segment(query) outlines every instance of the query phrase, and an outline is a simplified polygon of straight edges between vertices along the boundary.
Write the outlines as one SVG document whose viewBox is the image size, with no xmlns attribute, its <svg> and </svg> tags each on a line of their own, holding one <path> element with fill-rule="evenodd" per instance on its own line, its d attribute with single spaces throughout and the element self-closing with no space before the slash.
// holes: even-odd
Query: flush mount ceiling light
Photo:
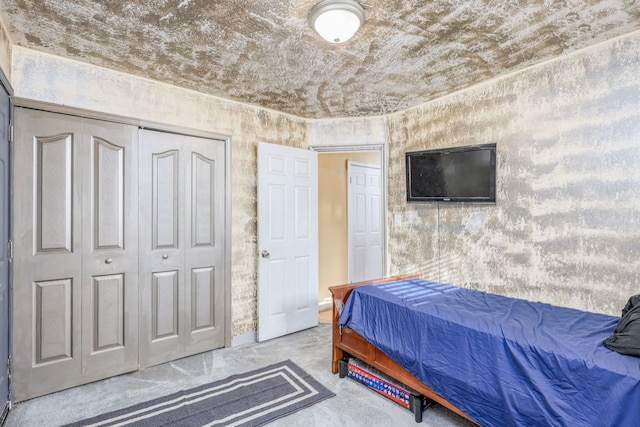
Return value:
<svg viewBox="0 0 640 427">
<path fill-rule="evenodd" d="M 329 42 L 334 43 L 341 43 L 350 39 L 365 22 L 366 14 L 362 6 L 353 0 L 324 0 L 315 5 L 311 10 L 308 17 L 309 25 L 323 38 Z"/>
</svg>

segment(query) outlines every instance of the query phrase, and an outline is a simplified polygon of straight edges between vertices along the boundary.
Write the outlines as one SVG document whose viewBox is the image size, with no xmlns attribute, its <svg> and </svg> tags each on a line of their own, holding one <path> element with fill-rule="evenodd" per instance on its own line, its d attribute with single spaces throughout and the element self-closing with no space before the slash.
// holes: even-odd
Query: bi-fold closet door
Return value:
<svg viewBox="0 0 640 427">
<path fill-rule="evenodd" d="M 153 365 L 224 346 L 224 205 L 225 189 L 224 142 L 142 129 L 140 135 L 140 360 L 142 367 Z"/>
<path fill-rule="evenodd" d="M 199 138 L 140 129 L 133 126 L 17 107 L 15 124 L 16 132 L 14 186 L 15 219 L 14 320 L 15 399 L 19 401 L 193 354 L 224 346 L 225 298 L 225 141 Z"/>
<path fill-rule="evenodd" d="M 18 401 L 136 369 L 138 364 L 138 322 L 137 137 L 137 127 L 21 108 L 16 108 L 15 126 L 14 211 L 15 254 L 14 281 L 14 323 L 15 397 Z"/>
</svg>

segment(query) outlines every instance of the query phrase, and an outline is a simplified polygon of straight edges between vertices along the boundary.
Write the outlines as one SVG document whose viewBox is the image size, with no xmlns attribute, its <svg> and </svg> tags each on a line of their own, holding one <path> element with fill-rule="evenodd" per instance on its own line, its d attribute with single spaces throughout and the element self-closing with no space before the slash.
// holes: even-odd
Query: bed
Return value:
<svg viewBox="0 0 640 427">
<path fill-rule="evenodd" d="M 475 423 L 488 426 L 507 425 L 640 426 L 640 358 L 622 355 L 606 348 L 602 343 L 613 331 L 619 318 L 611 316 L 512 298 L 425 280 L 415 276 L 401 276 L 386 279 L 332 287 L 334 306 L 332 371 L 337 374 L 340 361 L 352 355 Z"/>
</svg>

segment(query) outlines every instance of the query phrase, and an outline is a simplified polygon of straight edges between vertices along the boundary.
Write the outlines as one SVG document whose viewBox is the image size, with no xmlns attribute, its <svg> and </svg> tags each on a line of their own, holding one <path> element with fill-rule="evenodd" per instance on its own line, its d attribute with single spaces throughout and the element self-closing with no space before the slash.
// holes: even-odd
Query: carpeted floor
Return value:
<svg viewBox="0 0 640 427">
<path fill-rule="evenodd" d="M 10 413 L 5 427 L 59 426 L 106 412 L 120 409 L 145 401 L 275 363 L 290 359 L 337 395 L 270 424 L 275 427 L 344 426 L 392 426 L 396 427 L 416 425 L 410 412 L 350 379 L 341 379 L 330 372 L 331 324 L 321 323 L 318 327 L 262 343 L 249 344 L 205 353 L 101 381 L 16 404 Z M 474 425 L 437 404 L 424 412 L 422 426 L 445 427 L 469 427 Z"/>
</svg>

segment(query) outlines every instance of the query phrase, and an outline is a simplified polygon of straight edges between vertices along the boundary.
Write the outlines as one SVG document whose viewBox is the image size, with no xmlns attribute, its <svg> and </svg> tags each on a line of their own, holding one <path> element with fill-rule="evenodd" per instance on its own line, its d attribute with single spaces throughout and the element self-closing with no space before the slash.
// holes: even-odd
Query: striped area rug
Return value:
<svg viewBox="0 0 640 427">
<path fill-rule="evenodd" d="M 75 426 L 192 426 L 196 427 L 213 426 L 260 426 L 314 404 L 335 395 L 290 360 L 266 367 L 242 374 L 231 376 L 225 379 L 138 404 L 122 410 L 115 411 L 68 425 Z"/>
</svg>

